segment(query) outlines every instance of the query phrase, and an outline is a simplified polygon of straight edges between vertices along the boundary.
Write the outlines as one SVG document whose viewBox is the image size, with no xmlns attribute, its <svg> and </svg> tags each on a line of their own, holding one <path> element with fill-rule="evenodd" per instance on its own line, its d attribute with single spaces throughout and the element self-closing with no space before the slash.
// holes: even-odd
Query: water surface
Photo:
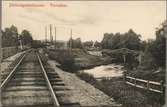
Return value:
<svg viewBox="0 0 167 107">
<path fill-rule="evenodd" d="M 86 70 L 82 71 L 85 72 L 89 74 L 92 74 L 95 78 L 108 77 L 118 77 L 123 76 L 123 74 L 124 70 L 122 68 L 124 67 L 120 65 L 110 64 L 108 65 L 103 65 L 96 67 L 95 67 L 91 69 Z"/>
</svg>

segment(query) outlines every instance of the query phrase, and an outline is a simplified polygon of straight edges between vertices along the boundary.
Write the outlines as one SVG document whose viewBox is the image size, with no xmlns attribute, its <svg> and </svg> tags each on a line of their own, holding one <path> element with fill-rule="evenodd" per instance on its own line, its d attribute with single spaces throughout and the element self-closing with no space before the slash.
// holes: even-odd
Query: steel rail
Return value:
<svg viewBox="0 0 167 107">
<path fill-rule="evenodd" d="M 45 70 L 41 60 L 37 52 L 36 54 L 38 57 L 39 62 L 42 68 L 43 73 L 48 86 L 51 93 L 52 98 L 54 103 L 54 106 L 60 106 L 60 105 L 54 92 L 50 82 L 46 73 L 46 70 Z"/>
<path fill-rule="evenodd" d="M 22 53 L 24 54 L 20 60 L 17 64 L 12 70 L 2 83 L 0 87 L 2 91 L 4 89 L 6 85 L 10 80 L 14 74 L 16 70 L 23 60 L 25 58 L 26 54 L 27 53 Z"/>
</svg>

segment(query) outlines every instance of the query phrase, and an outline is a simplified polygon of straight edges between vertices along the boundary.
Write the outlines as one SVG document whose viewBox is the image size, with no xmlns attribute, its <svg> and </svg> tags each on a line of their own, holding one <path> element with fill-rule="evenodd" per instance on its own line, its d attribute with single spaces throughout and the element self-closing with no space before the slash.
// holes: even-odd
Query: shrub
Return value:
<svg viewBox="0 0 167 107">
<path fill-rule="evenodd" d="M 75 74 L 83 80 L 91 84 L 92 84 L 92 85 L 97 83 L 96 79 L 93 77 L 93 75 L 83 72 L 78 72 Z"/>
<path fill-rule="evenodd" d="M 75 68 L 74 62 L 74 58 L 72 54 L 68 53 L 70 52 L 66 50 L 59 50 L 57 51 L 50 51 L 48 52 L 49 58 L 56 60 L 57 62 L 61 64 L 61 66 L 60 67 L 64 70 L 71 72 L 73 72 Z"/>
</svg>

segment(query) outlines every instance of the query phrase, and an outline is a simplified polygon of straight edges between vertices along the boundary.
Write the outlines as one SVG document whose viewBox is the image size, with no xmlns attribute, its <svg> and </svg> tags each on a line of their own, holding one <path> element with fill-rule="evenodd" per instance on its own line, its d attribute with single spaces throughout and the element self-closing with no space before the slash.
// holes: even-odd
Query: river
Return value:
<svg viewBox="0 0 167 107">
<path fill-rule="evenodd" d="M 88 51 L 89 54 L 97 56 L 102 56 L 102 55 L 101 51 Z"/>
<path fill-rule="evenodd" d="M 122 68 L 124 67 L 120 65 L 110 64 L 108 65 L 103 65 L 95 67 L 91 69 L 83 70 L 83 72 L 87 73 L 92 75 L 96 78 L 111 77 L 118 77 L 123 76 L 123 74 L 124 70 Z"/>
</svg>

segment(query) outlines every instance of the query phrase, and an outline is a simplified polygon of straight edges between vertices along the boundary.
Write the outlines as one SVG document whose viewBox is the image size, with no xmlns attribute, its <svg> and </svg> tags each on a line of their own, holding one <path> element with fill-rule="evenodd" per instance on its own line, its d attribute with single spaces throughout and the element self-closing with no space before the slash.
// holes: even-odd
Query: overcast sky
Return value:
<svg viewBox="0 0 167 107">
<path fill-rule="evenodd" d="M 62 1 L 47 1 L 49 2 L 43 1 L 23 1 L 25 2 L 19 1 L 3 1 L 2 8 L 2 28 L 8 27 L 12 25 L 16 25 L 20 33 L 22 29 L 26 29 L 30 31 L 35 39 L 44 39 L 45 35 L 45 26 L 49 27 L 49 24 L 53 24 L 57 29 L 57 39 L 62 40 L 68 40 L 70 36 L 70 29 L 72 29 L 74 38 L 80 37 L 83 41 L 92 40 L 96 40 L 101 41 L 104 33 L 108 32 L 109 33 L 114 33 L 118 32 L 122 33 L 126 32 L 131 28 L 137 33 L 142 35 L 142 39 L 155 38 L 155 28 L 159 26 L 166 18 L 166 5 L 165 1 L 107 1 Z M 13 5 L 28 4 L 45 5 L 45 7 L 22 7 L 10 6 Z M 58 5 L 60 4 L 67 5 L 64 7 L 52 7 L 49 5 L 50 3 Z M 48 36 L 49 38 L 49 31 Z M 54 30 L 53 33 L 54 35 Z"/>
</svg>

